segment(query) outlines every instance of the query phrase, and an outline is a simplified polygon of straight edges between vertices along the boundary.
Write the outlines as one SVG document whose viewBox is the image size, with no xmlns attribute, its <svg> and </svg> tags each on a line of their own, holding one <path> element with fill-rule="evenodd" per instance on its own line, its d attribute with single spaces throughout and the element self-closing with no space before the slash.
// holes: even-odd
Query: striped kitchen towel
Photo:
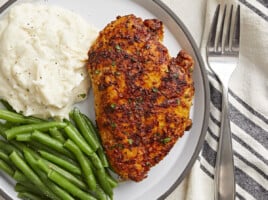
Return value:
<svg viewBox="0 0 268 200">
<path fill-rule="evenodd" d="M 239 65 L 236 69 L 231 79 L 229 87 L 229 98 L 232 140 L 234 152 L 234 156 L 236 187 L 236 199 L 259 200 L 268 200 L 268 0 L 228 0 L 223 1 L 211 0 L 201 2 L 206 5 L 201 6 L 192 1 L 192 9 L 197 6 L 204 11 L 204 25 L 203 36 L 200 42 L 200 47 L 202 55 L 205 59 L 205 47 L 209 29 L 216 7 L 218 3 L 227 3 L 240 4 L 241 8 L 241 33 Z M 178 188 L 166 199 L 171 200 L 175 199 L 196 200 L 214 200 L 214 172 L 218 145 L 221 110 L 221 86 L 213 73 L 208 68 L 208 76 L 210 83 L 211 96 L 209 124 L 205 141 L 199 156 L 190 173 Z M 190 30 L 197 37 L 196 31 L 201 33 L 201 30 L 196 30 L 198 25 L 192 24 L 186 15 L 178 12 L 179 8 L 175 9 L 184 1 L 175 0 L 165 1 L 184 21 Z M 198 38 L 195 39 L 198 43 Z"/>
</svg>

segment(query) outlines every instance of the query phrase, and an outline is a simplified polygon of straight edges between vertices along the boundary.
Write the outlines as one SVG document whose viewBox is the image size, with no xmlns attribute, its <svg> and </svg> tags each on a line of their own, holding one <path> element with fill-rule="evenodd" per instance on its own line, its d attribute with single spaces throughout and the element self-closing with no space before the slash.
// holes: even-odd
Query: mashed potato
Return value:
<svg viewBox="0 0 268 200">
<path fill-rule="evenodd" d="M 89 47 L 96 38 L 98 33 L 97 29 L 87 23 L 80 17 L 70 11 L 60 8 L 37 4 L 21 4 L 12 8 L 0 21 L 0 98 L 6 99 L 17 112 L 21 112 L 27 116 L 31 115 L 44 118 L 51 117 L 57 117 L 61 118 L 68 117 L 68 113 L 74 103 L 85 99 L 87 93 L 90 86 L 88 75 L 85 67 L 85 63 Z"/>
</svg>

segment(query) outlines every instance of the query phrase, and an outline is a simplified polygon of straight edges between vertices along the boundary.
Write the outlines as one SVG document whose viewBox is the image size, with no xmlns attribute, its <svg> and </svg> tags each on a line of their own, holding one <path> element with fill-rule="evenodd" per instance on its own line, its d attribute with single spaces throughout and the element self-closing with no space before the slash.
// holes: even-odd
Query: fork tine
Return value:
<svg viewBox="0 0 268 200">
<path fill-rule="evenodd" d="M 233 4 L 230 9 L 228 24 L 227 29 L 227 33 L 225 42 L 224 49 L 226 51 L 230 51 L 230 44 L 231 28 L 232 20 L 233 8 Z"/>
<path fill-rule="evenodd" d="M 215 47 L 216 39 L 217 25 L 219 14 L 220 8 L 220 4 L 219 4 L 216 9 L 216 11 L 214 15 L 211 28 L 209 33 L 208 42 L 207 46 L 211 49 L 211 48 L 214 49 Z"/>
<path fill-rule="evenodd" d="M 224 28 L 226 12 L 226 7 L 227 7 L 225 4 L 224 9 L 223 16 L 222 18 L 220 30 L 219 34 L 218 41 L 216 44 L 216 50 L 222 51 L 223 53 L 222 44 L 223 46 L 224 34 Z"/>
<path fill-rule="evenodd" d="M 237 52 L 238 50 L 239 52 L 239 48 L 240 32 L 240 5 L 238 5 L 235 18 L 234 26 L 234 30 L 232 39 L 231 48 L 232 50 Z"/>
</svg>

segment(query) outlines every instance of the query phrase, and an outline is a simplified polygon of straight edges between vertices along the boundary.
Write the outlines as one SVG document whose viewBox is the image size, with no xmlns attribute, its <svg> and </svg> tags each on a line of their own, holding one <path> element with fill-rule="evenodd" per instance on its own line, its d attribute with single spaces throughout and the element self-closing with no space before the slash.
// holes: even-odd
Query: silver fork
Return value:
<svg viewBox="0 0 268 200">
<path fill-rule="evenodd" d="M 222 105 L 221 122 L 218 151 L 216 160 L 215 175 L 215 200 L 233 200 L 235 197 L 235 183 L 234 166 L 232 145 L 228 103 L 228 86 L 230 77 L 238 63 L 240 30 L 240 5 L 237 6 L 236 12 L 234 12 L 234 6 L 231 4 L 230 9 L 225 5 L 223 9 L 218 5 L 214 16 L 210 32 L 206 49 L 207 53 L 207 59 L 209 66 L 219 79 L 222 85 Z M 221 16 L 220 14 L 222 10 L 223 14 Z M 216 27 L 219 23 L 220 27 Z"/>
</svg>

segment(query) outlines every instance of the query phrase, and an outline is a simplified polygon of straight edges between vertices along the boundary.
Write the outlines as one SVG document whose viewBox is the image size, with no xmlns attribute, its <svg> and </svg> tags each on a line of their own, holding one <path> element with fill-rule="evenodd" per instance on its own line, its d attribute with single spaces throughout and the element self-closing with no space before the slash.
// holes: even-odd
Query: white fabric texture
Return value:
<svg viewBox="0 0 268 200">
<path fill-rule="evenodd" d="M 241 32 L 239 64 L 232 76 L 229 87 L 229 93 L 230 113 L 232 137 L 234 152 L 236 187 L 236 199 L 247 199 L 268 200 L 268 0 L 227 0 L 223 1 L 217 0 L 163 0 L 178 16 L 185 24 L 191 33 L 200 49 L 203 57 L 205 58 L 205 46 L 209 28 L 217 5 L 220 2 L 237 4 L 241 4 Z M 221 108 L 221 86 L 213 74 L 209 69 L 208 74 L 210 83 L 211 95 L 211 102 L 209 126 L 204 144 L 199 156 L 192 169 L 178 188 L 167 197 L 166 200 L 214 200 L 214 182 L 213 184 L 215 160 L 217 152 L 219 132 Z M 0 0 L 1 6 L 7 0 Z"/>
</svg>

